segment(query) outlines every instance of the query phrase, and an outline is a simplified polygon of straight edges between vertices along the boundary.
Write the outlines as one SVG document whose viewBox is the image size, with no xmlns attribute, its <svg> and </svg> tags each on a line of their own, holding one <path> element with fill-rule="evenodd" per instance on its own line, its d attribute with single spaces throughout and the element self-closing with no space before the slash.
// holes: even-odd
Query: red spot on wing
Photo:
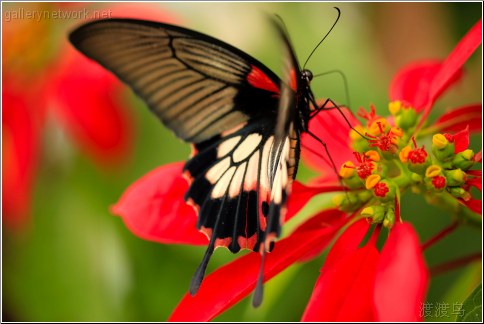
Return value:
<svg viewBox="0 0 484 324">
<path fill-rule="evenodd" d="M 257 67 L 252 65 L 252 69 L 250 73 L 248 74 L 247 78 L 247 82 L 252 86 L 261 89 L 276 93 L 279 93 L 279 87 L 263 72 L 258 68 Z"/>
<path fill-rule="evenodd" d="M 296 72 L 294 68 L 293 67 L 290 71 L 290 85 L 291 89 L 295 92 L 297 92 L 297 79 Z"/>
</svg>

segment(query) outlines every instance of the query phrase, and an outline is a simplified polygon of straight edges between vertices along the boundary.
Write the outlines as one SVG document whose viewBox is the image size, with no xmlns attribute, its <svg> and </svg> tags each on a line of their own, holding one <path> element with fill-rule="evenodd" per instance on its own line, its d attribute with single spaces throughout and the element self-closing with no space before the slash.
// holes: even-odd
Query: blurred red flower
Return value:
<svg viewBox="0 0 484 324">
<path fill-rule="evenodd" d="M 362 115 L 368 120 L 366 125 L 359 124 L 353 116 L 349 121 L 371 138 L 369 142 L 352 132 L 348 137 L 348 126 L 334 110 L 320 114 L 311 120 L 310 129 L 320 138 L 327 140 L 331 151 L 336 152 L 335 162 L 342 165 L 341 173 L 347 192 L 336 197 L 337 208 L 324 210 L 307 219 L 297 229 L 277 243 L 273 251 L 267 255 L 264 270 L 264 281 L 268 280 L 296 262 L 308 260 L 318 255 L 344 230 L 330 250 L 302 319 L 306 321 L 418 321 L 422 319 L 420 308 L 425 299 L 429 276 L 421 250 L 429 246 L 428 242 L 422 246 L 412 225 L 404 221 L 400 215 L 400 195 L 410 185 L 406 183 L 400 188 L 395 179 L 386 176 L 384 163 L 393 163 L 409 170 L 408 174 L 417 185 L 441 194 L 447 203 L 471 202 L 469 187 L 474 186 L 481 189 L 481 171 L 469 169 L 481 160 L 480 154 L 467 149 L 469 132 L 480 132 L 483 126 L 473 118 L 482 117 L 481 104 L 464 106 L 443 114 L 432 126 L 422 128 L 430 110 L 440 94 L 458 79 L 463 64 L 481 43 L 482 25 L 481 21 L 471 29 L 445 61 L 413 64 L 398 72 L 390 88 L 392 118 L 382 118 L 373 110 Z M 195 230 L 196 213 L 186 207 L 183 197 L 188 185 L 181 179 L 182 162 L 158 168 L 132 185 L 113 208 L 113 212 L 120 215 L 132 232 L 143 238 L 165 243 L 207 244 Z M 192 297 L 187 293 L 171 315 L 169 321 L 209 321 L 251 293 L 256 284 L 260 260 L 259 253 L 249 253 L 218 269 L 206 277 L 197 294 Z M 297 213 L 316 194 L 343 190 L 333 174 L 324 174 L 307 186 L 295 181 L 288 205 L 287 220 Z M 330 163 L 316 151 L 320 144 L 309 136 L 302 136 L 303 157 L 308 164 L 324 172 L 332 169 Z M 417 147 L 416 139 L 433 133 L 432 155 L 423 147 Z M 375 246 L 381 227 L 392 228 L 381 252 Z M 354 151 L 358 151 L 356 164 L 347 161 L 354 160 Z M 370 239 L 362 245 L 370 229 Z M 406 144 L 413 139 L 414 148 Z M 440 232 L 436 237 L 440 240 L 444 235 Z M 453 132 L 465 128 L 462 133 Z"/>
<path fill-rule="evenodd" d="M 3 136 L 2 145 L 3 161 L 2 175 L 4 180 L 2 184 L 3 217 L 7 226 L 21 228 L 27 223 L 30 207 L 30 197 L 35 178 L 45 119 L 48 114 L 53 114 L 61 125 L 65 133 L 96 163 L 108 169 L 125 161 L 131 151 L 133 132 L 133 119 L 129 111 L 125 87 L 110 73 L 98 65 L 73 50 L 67 42 L 68 28 L 73 27 L 66 24 L 59 25 L 59 20 L 49 19 L 14 19 L 6 21 L 3 16 L 3 35 L 2 118 Z M 116 16 L 173 21 L 175 18 L 151 5 L 139 5 L 121 4 L 104 10 L 112 17 Z M 79 4 L 48 3 L 50 4 L 15 4 L 19 7 L 47 11 L 70 10 Z M 54 34 L 50 30 L 59 30 L 59 26 L 63 26 L 61 32 Z"/>
</svg>

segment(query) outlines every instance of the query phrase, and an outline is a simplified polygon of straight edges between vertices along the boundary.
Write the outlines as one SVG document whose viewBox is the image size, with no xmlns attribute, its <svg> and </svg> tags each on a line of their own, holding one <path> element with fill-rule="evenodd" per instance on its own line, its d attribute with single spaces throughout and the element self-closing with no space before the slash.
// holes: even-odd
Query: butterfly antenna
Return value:
<svg viewBox="0 0 484 324">
<path fill-rule="evenodd" d="M 325 36 L 323 38 L 316 46 L 312 51 L 305 62 L 303 66 L 303 70 L 311 57 L 316 50 L 323 42 L 331 32 L 335 26 L 339 19 L 341 14 L 340 10 L 338 7 L 334 7 L 337 11 L 337 17 L 332 26 Z"/>
</svg>

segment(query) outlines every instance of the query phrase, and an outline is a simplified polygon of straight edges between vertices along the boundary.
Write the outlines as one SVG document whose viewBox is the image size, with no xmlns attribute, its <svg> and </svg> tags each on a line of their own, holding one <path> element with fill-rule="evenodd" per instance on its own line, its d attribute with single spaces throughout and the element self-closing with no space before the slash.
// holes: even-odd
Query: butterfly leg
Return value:
<svg viewBox="0 0 484 324">
<path fill-rule="evenodd" d="M 307 133 L 322 145 L 324 148 L 332 166 L 335 174 L 336 174 L 339 182 L 348 199 L 349 199 L 348 194 L 346 190 L 346 188 L 342 180 L 342 179 L 337 170 L 336 165 L 333 159 L 332 158 L 326 143 L 314 134 L 308 131 Z"/>
<path fill-rule="evenodd" d="M 369 138 L 361 133 L 353 127 L 341 109 L 341 107 L 335 103 L 332 99 L 328 98 L 321 106 L 318 106 L 312 94 L 311 93 L 310 99 L 312 103 L 316 109 L 311 113 L 310 118 L 311 119 L 317 115 L 320 112 L 324 110 L 337 109 L 342 116 L 349 127 L 363 138 L 369 140 Z M 327 107 L 327 106 L 330 102 L 332 105 L 331 107 Z"/>
</svg>

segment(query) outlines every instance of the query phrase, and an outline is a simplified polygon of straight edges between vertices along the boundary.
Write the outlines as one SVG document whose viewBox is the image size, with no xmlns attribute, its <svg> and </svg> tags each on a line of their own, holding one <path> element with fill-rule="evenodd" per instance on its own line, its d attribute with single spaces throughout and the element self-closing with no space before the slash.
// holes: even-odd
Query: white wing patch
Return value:
<svg viewBox="0 0 484 324">
<path fill-rule="evenodd" d="M 232 181 L 233 176 L 237 168 L 234 166 L 230 167 L 225 173 L 218 181 L 213 188 L 211 197 L 214 198 L 221 198 L 226 195 L 227 191 L 228 188 Z"/>
<path fill-rule="evenodd" d="M 269 240 L 273 240 L 279 232 L 281 219 L 284 215 L 286 199 L 290 190 L 292 180 L 290 160 L 295 156 L 288 137 L 276 141 L 269 128 L 264 129 L 241 131 L 226 138 L 222 138 L 214 144 L 210 143 L 204 148 L 187 163 L 186 167 L 191 176 L 192 182 L 186 199 L 200 212 L 198 227 L 206 230 L 212 230 L 211 236 L 214 240 L 214 247 L 224 246 L 235 252 L 242 248 L 247 248 L 259 251 L 262 242 L 269 249 Z"/>
<path fill-rule="evenodd" d="M 244 176 L 247 164 L 247 162 L 245 162 L 239 166 L 236 171 L 231 183 L 229 191 L 229 196 L 230 198 L 234 198 L 241 194 L 242 184 L 244 180 Z"/>
<path fill-rule="evenodd" d="M 239 142 L 241 138 L 241 136 L 235 136 L 225 141 L 219 145 L 217 152 L 217 158 L 221 158 L 225 156 L 231 152 L 236 147 Z"/>
<path fill-rule="evenodd" d="M 280 156 L 280 160 L 276 161 L 277 165 L 275 166 L 276 170 L 275 174 L 273 179 L 274 179 L 272 186 L 271 195 L 271 199 L 274 203 L 278 204 L 282 204 L 282 193 L 286 188 L 288 181 L 288 172 L 287 163 L 289 159 L 289 153 L 290 145 L 289 138 L 287 138 L 284 143 L 282 149 L 281 155 Z"/>
<path fill-rule="evenodd" d="M 237 163 L 246 159 L 251 156 L 253 152 L 257 149 L 260 144 L 262 139 L 262 135 L 255 133 L 248 135 L 243 141 L 243 142 L 238 145 L 232 156 L 234 162 Z"/>
<path fill-rule="evenodd" d="M 210 169 L 206 174 L 206 177 L 208 181 L 212 184 L 216 184 L 219 180 L 222 175 L 227 171 L 231 164 L 230 161 L 230 157 L 226 157 L 226 158 L 222 160 L 217 163 L 212 167 Z"/>
</svg>

